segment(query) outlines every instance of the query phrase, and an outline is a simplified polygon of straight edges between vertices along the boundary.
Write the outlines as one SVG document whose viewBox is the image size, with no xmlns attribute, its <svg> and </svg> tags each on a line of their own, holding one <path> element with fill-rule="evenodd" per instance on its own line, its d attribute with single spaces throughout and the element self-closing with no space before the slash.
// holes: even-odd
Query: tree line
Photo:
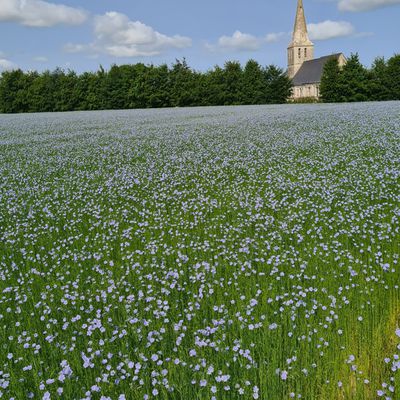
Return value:
<svg viewBox="0 0 400 400">
<path fill-rule="evenodd" d="M 254 60 L 249 60 L 243 68 L 239 62 L 233 61 L 226 62 L 222 68 L 218 66 L 204 73 L 193 70 L 184 59 L 178 60 L 171 66 L 164 64 L 157 66 L 140 63 L 131 65 L 114 65 L 107 71 L 100 67 L 98 71 L 79 74 L 71 70 L 65 71 L 58 68 L 53 71 L 45 71 L 41 73 L 34 71 L 25 72 L 20 69 L 3 72 L 0 78 L 0 112 L 7 113 L 67 111 L 90 110 L 147 108 L 230 105 L 274 104 L 285 103 L 292 93 L 292 83 L 284 70 L 273 65 L 263 67 Z M 337 59 L 333 57 L 325 65 L 320 87 L 321 101 L 326 102 L 381 101 L 390 100 L 400 100 L 400 55 L 396 55 L 388 60 L 377 58 L 369 70 L 360 63 L 358 54 L 354 54 L 349 57 L 346 65 L 340 69 Z"/>
<path fill-rule="evenodd" d="M 98 71 L 78 74 L 71 70 L 65 71 L 61 69 L 39 73 L 35 71 L 25 72 L 19 69 L 5 72 L 0 76 L 0 112 L 7 113 L 66 111 L 87 110 L 122 109 L 172 107 L 259 104 L 285 103 L 291 92 L 292 85 L 284 70 L 273 65 L 262 67 L 257 61 L 249 60 L 243 68 L 239 62 L 226 62 L 223 68 L 217 66 L 204 73 L 198 72 L 189 67 L 185 60 L 178 60 L 170 67 L 165 64 L 158 66 L 141 64 L 113 66 L 107 71 L 100 67 Z"/>
<path fill-rule="evenodd" d="M 400 55 L 395 55 L 388 60 L 380 57 L 375 59 L 370 69 L 365 68 L 360 62 L 358 54 L 352 54 L 345 65 L 340 69 L 337 58 L 332 58 L 325 63 L 323 74 L 321 81 L 320 90 L 322 101 L 327 102 L 342 102 L 375 101 L 400 100 Z"/>
</svg>

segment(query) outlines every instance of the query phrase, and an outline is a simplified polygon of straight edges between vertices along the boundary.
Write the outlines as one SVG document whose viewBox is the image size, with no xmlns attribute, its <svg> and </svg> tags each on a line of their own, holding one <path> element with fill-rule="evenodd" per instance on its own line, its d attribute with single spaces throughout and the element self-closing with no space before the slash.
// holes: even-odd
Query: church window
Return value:
<svg viewBox="0 0 400 400">
<path fill-rule="evenodd" d="M 301 58 L 301 50 L 299 47 L 298 52 L 298 57 Z"/>
<path fill-rule="evenodd" d="M 307 48 L 305 48 L 304 51 L 304 56 L 307 57 Z"/>
</svg>

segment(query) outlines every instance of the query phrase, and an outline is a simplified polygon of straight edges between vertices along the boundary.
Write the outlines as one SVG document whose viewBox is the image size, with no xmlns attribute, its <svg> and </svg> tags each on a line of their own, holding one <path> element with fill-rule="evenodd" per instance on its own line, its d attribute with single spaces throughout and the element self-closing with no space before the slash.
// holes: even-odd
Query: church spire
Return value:
<svg viewBox="0 0 400 400">
<path fill-rule="evenodd" d="M 314 45 L 310 40 L 308 34 L 306 21 L 303 4 L 303 0 L 297 0 L 297 10 L 292 40 L 288 48 L 288 76 L 292 79 L 301 67 L 304 62 L 312 60 L 314 57 Z"/>
<path fill-rule="evenodd" d="M 293 40 L 293 44 L 307 45 L 311 44 L 308 34 L 306 21 L 303 4 L 303 0 L 298 0 L 296 16 L 295 23 L 292 40 Z"/>
</svg>

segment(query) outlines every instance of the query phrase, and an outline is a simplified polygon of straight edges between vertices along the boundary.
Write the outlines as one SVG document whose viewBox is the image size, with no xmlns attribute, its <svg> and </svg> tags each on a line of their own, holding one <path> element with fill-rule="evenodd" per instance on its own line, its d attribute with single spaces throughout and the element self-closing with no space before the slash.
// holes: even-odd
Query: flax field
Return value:
<svg viewBox="0 0 400 400">
<path fill-rule="evenodd" d="M 400 102 L 343 105 L 295 105 L 88 112 L 0 116 L 0 399 L 186 400 L 287 399 L 320 400 L 400 399 Z"/>
</svg>

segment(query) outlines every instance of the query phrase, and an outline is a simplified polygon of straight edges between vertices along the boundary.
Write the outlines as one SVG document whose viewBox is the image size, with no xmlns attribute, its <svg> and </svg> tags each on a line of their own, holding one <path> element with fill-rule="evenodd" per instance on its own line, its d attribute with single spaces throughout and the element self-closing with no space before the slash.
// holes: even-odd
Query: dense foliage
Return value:
<svg viewBox="0 0 400 400">
<path fill-rule="evenodd" d="M 4 72 L 0 80 L 0 112 L 8 113 L 85 110 L 147 108 L 219 105 L 261 104 L 284 103 L 291 92 L 291 82 L 286 76 L 285 71 L 275 66 L 261 67 L 255 60 L 249 60 L 244 68 L 237 62 L 227 62 L 223 68 L 217 67 L 205 73 L 196 72 L 188 66 L 185 60 L 177 62 L 169 68 L 166 64 L 158 66 L 140 64 L 119 66 L 113 65 L 108 72 L 101 68 L 95 73 L 88 72 L 78 75 L 74 72 L 57 69 L 53 72 L 47 71 L 40 74 L 36 72 L 24 72 L 20 70 Z"/>
<path fill-rule="evenodd" d="M 377 58 L 370 69 L 365 68 L 360 62 L 357 54 L 353 54 L 347 61 L 347 65 L 340 69 L 336 58 L 330 59 L 325 65 L 320 89 L 323 102 L 342 102 L 373 101 L 400 100 L 400 55 L 395 55 L 387 61 L 383 58 Z"/>
<path fill-rule="evenodd" d="M 95 72 L 86 72 L 79 75 L 72 70 L 65 71 L 61 69 L 39 73 L 35 71 L 25 72 L 21 70 L 7 71 L 0 76 L 0 113 L 11 113 L 118 109 L 231 105 L 284 104 L 291 95 L 292 85 L 284 70 L 273 65 L 262 67 L 256 60 L 249 60 L 243 68 L 239 62 L 233 61 L 226 62 L 223 68 L 217 66 L 204 73 L 193 70 L 184 60 L 178 60 L 170 67 L 165 64 L 159 66 L 147 65 L 141 63 L 130 65 L 114 65 L 107 71 L 101 67 Z M 357 54 L 352 54 L 343 68 L 339 68 L 338 61 L 334 57 L 326 63 L 321 83 L 321 100 L 327 102 L 383 101 L 400 99 L 400 55 L 396 55 L 388 60 L 377 58 L 370 69 L 365 68 L 360 62 Z"/>
</svg>

